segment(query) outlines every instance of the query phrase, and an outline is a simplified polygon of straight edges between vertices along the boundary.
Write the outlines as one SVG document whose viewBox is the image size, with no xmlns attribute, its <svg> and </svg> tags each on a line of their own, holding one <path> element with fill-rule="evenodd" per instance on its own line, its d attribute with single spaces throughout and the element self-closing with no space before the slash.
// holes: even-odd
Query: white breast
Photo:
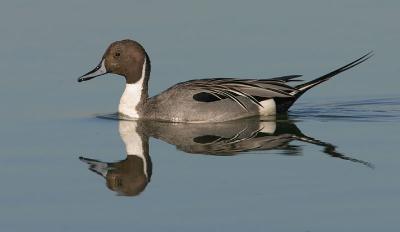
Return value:
<svg viewBox="0 0 400 232">
<path fill-rule="evenodd" d="M 136 119 L 140 117 L 136 108 L 140 101 L 143 87 L 142 82 L 143 84 L 143 78 L 136 83 L 132 84 L 126 84 L 126 86 L 123 94 L 121 97 L 118 110 L 121 113 L 131 118 Z"/>
<path fill-rule="evenodd" d="M 118 111 L 124 115 L 128 116 L 128 117 L 133 119 L 137 119 L 139 118 L 139 114 L 136 108 L 142 99 L 143 81 L 144 83 L 145 76 L 146 64 L 147 62 L 145 58 L 144 63 L 142 69 L 142 74 L 140 80 L 135 83 L 131 84 L 126 84 L 125 89 L 122 96 L 121 97 Z"/>
</svg>

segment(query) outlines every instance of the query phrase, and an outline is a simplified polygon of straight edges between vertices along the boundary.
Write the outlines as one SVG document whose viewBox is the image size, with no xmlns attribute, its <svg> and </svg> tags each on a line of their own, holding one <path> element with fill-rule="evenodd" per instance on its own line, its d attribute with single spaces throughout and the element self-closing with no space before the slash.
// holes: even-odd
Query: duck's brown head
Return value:
<svg viewBox="0 0 400 232">
<path fill-rule="evenodd" d="M 148 58 L 147 54 L 142 46 L 138 42 L 131 40 L 127 39 L 125 40 L 117 41 L 113 43 L 108 47 L 103 56 L 98 66 L 96 66 L 93 70 L 78 78 L 78 82 L 86 81 L 105 74 L 110 73 L 117 74 L 125 77 L 127 83 L 131 84 L 136 82 L 143 77 L 149 74 L 150 70 L 150 62 Z"/>
<path fill-rule="evenodd" d="M 110 164 L 110 169 L 105 177 L 106 179 L 106 184 L 109 189 L 116 192 L 120 195 L 125 196 L 135 196 L 140 194 L 146 187 L 150 180 L 151 171 L 144 168 L 151 168 L 151 162 L 145 164 L 150 166 L 144 166 L 146 161 L 137 156 L 133 155 L 128 155 L 126 159 L 115 163 Z"/>
</svg>

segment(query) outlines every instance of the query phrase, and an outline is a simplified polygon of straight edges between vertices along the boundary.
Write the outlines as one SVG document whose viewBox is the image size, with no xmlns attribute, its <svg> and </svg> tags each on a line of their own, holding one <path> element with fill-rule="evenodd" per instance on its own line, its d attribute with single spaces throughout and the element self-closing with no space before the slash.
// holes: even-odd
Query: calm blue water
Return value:
<svg viewBox="0 0 400 232">
<path fill-rule="evenodd" d="M 400 196 L 399 177 L 400 86 L 398 55 L 400 36 L 398 28 L 400 5 L 399 1 L 223 1 L 72 1 L 4 1 L 0 8 L 1 41 L 0 46 L 0 119 L 1 125 L 0 138 L 0 231 L 107 231 L 128 230 L 161 231 L 399 231 Z M 138 125 L 99 117 L 115 112 L 124 84 L 120 77 L 110 75 L 79 85 L 75 79 L 95 66 L 109 43 L 124 38 L 131 38 L 142 42 L 149 54 L 153 65 L 150 94 L 155 94 L 180 81 L 208 77 L 269 77 L 300 73 L 308 80 L 332 70 L 372 50 L 377 54 L 365 63 L 310 91 L 297 102 L 287 118 L 261 124 L 267 133 L 258 134 L 259 122 L 242 122 L 232 128 L 228 124 L 217 128 L 179 128 L 166 125 Z M 125 145 L 140 140 L 150 148 L 146 157 L 127 157 Z M 145 128 L 143 133 L 135 134 L 129 129 L 135 126 Z M 90 166 L 78 158 L 89 158 Z M 247 151 L 237 154 L 238 149 Z"/>
</svg>

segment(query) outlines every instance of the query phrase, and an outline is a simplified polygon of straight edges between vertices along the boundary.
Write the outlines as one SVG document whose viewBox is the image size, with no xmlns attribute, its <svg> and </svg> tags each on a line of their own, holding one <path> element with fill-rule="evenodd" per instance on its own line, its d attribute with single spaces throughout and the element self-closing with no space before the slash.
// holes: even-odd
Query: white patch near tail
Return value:
<svg viewBox="0 0 400 232">
<path fill-rule="evenodd" d="M 269 99 L 267 100 L 261 101 L 260 103 L 262 106 L 263 107 L 259 106 L 259 111 L 260 115 L 267 116 L 272 115 L 276 115 L 276 104 L 274 100 L 273 99 Z"/>
<path fill-rule="evenodd" d="M 269 134 L 274 134 L 276 129 L 276 121 L 260 121 L 259 127 L 260 131 L 261 132 Z"/>
<path fill-rule="evenodd" d="M 127 155 L 133 155 L 138 157 L 143 160 L 143 172 L 148 178 L 147 167 L 147 161 L 145 157 L 142 138 L 137 131 L 137 122 L 135 121 L 119 121 L 119 134 L 125 145 Z"/>
</svg>

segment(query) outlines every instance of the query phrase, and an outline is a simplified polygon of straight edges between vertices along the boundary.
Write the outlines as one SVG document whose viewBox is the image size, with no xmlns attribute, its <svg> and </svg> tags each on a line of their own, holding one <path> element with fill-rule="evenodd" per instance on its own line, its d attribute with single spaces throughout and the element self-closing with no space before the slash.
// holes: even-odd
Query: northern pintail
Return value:
<svg viewBox="0 0 400 232">
<path fill-rule="evenodd" d="M 301 75 L 293 75 L 264 79 L 217 78 L 192 80 L 176 84 L 158 95 L 148 98 L 148 83 L 151 69 L 151 65 L 149 57 L 145 50 L 138 42 L 128 39 L 114 42 L 107 48 L 98 66 L 78 79 L 79 82 L 86 81 L 98 76 L 108 73 L 118 74 L 125 77 L 126 83 L 125 90 L 120 100 L 118 113 L 125 118 L 136 119 L 144 119 L 174 122 L 221 122 L 256 116 L 274 115 L 280 113 L 286 113 L 295 101 L 308 90 L 338 74 L 364 62 L 372 56 L 371 52 L 348 64 L 320 77 L 305 83 L 293 86 L 288 85 L 288 83 L 296 82 Z"/>
</svg>

